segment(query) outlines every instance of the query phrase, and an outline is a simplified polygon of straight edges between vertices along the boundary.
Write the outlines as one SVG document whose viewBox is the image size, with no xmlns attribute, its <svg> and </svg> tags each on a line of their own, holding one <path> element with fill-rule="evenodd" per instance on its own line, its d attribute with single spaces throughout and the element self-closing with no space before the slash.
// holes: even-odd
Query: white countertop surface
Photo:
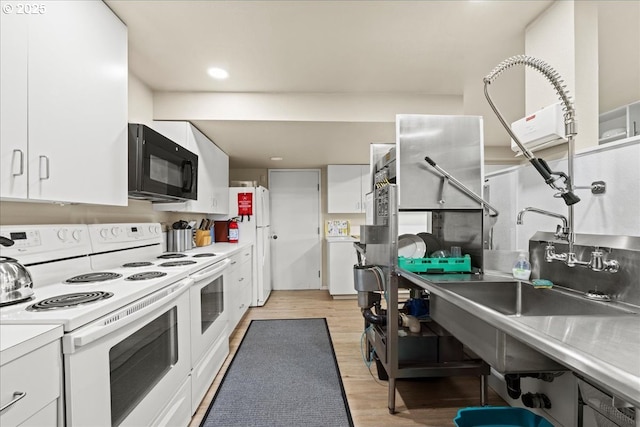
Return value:
<svg viewBox="0 0 640 427">
<path fill-rule="evenodd" d="M 0 366 L 12 361 L 62 337 L 63 333 L 63 327 L 59 325 L 0 325 Z"/>
<path fill-rule="evenodd" d="M 359 241 L 358 239 L 352 236 L 327 236 L 326 238 L 327 242 L 331 243 L 338 242 L 354 242 Z"/>
<path fill-rule="evenodd" d="M 213 253 L 227 257 L 232 255 L 251 245 L 253 243 L 245 243 L 241 242 L 235 243 L 219 242 L 217 243 L 212 243 L 211 245 L 199 247 L 195 247 L 189 251 L 185 251 L 184 253 L 191 254 L 206 253 L 213 252 Z"/>
</svg>

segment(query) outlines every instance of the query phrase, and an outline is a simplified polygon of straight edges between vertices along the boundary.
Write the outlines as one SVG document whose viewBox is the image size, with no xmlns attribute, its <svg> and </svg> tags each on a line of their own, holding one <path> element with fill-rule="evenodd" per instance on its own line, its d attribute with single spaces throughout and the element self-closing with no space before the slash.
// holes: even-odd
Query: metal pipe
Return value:
<svg viewBox="0 0 640 427">
<path fill-rule="evenodd" d="M 568 229 L 568 221 L 566 217 L 560 214 L 548 211 L 533 207 L 527 207 L 518 212 L 517 218 L 517 224 L 522 226 L 523 222 L 523 217 L 526 212 L 531 212 L 540 214 L 556 218 L 561 219 L 563 223 L 563 229 Z"/>
<path fill-rule="evenodd" d="M 489 216 L 493 217 L 497 217 L 499 214 L 498 210 L 492 206 L 487 202 L 466 186 L 450 174 L 435 163 L 429 156 L 425 157 L 425 161 L 435 169 L 448 180 L 457 187 L 474 200 L 484 206 L 485 206 L 494 212 L 492 215 L 490 212 Z"/>
</svg>

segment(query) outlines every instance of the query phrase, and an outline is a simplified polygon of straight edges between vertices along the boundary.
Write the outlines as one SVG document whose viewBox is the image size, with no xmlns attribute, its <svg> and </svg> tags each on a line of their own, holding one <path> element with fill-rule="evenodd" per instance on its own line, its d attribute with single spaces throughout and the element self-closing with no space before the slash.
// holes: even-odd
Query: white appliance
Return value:
<svg viewBox="0 0 640 427">
<path fill-rule="evenodd" d="M 232 187 L 228 190 L 230 195 L 229 208 L 229 216 L 238 218 L 238 194 L 243 193 L 250 193 L 252 197 L 252 207 L 253 215 L 242 217 L 239 223 L 239 243 L 251 243 L 253 247 L 253 279 L 252 306 L 263 306 L 269 297 L 272 288 L 271 279 L 271 241 L 269 192 L 265 187 Z"/>
<path fill-rule="evenodd" d="M 190 294 L 195 279 L 189 276 L 222 259 L 212 255 L 180 261 L 165 258 L 169 256 L 189 257 L 183 254 L 162 254 L 163 241 L 160 224 L 105 224 L 99 225 L 0 226 L 0 234 L 16 242 L 12 247 L 2 247 L 2 255 L 13 257 L 27 267 L 34 279 L 34 299 L 0 308 L 0 322 L 4 324 L 57 324 L 63 326 L 62 351 L 64 367 L 64 424 L 70 426 L 97 425 L 127 426 L 150 425 L 188 425 L 192 414 L 192 382 Z"/>
<path fill-rule="evenodd" d="M 512 123 L 511 128 L 525 148 L 533 152 L 534 151 L 554 146 L 567 142 L 565 135 L 564 114 L 561 103 L 555 103 Z M 522 155 L 518 146 L 512 138 L 511 143 L 511 149 L 519 155 Z"/>
</svg>

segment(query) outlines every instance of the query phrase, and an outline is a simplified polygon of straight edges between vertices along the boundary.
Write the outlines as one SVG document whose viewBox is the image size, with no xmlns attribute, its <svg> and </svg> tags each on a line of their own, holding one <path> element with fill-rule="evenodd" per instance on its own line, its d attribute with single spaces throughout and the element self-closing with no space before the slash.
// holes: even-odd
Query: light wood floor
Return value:
<svg viewBox="0 0 640 427">
<path fill-rule="evenodd" d="M 356 300 L 333 300 L 327 291 L 274 291 L 264 307 L 250 308 L 230 338 L 230 353 L 192 419 L 190 427 L 199 425 L 252 319 L 285 319 L 326 317 L 353 420 L 356 427 L 407 426 L 429 426 L 436 427 L 453 426 L 453 420 L 459 408 L 480 405 L 480 380 L 475 377 L 429 378 L 397 381 L 396 415 L 389 414 L 387 407 L 387 383 L 378 380 L 375 365 L 371 365 L 371 375 L 361 356 L 360 344 L 363 322 Z M 489 396 L 489 405 L 505 405 L 504 401 L 490 389 Z"/>
</svg>

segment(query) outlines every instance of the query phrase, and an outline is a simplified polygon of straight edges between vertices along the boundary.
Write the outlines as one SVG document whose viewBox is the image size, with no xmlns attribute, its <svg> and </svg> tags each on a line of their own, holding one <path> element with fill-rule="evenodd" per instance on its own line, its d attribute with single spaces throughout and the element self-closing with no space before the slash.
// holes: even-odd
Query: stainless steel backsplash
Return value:
<svg viewBox="0 0 640 427">
<path fill-rule="evenodd" d="M 575 250 L 578 260 L 589 261 L 591 253 L 597 245 L 604 253 L 606 260 L 617 260 L 620 265 L 619 271 L 615 273 L 603 272 L 597 272 L 581 266 L 570 267 L 559 261 L 546 262 L 544 258 L 545 247 L 548 242 L 553 242 L 557 253 L 562 253 L 568 251 L 568 246 L 565 241 L 557 240 L 551 232 L 538 232 L 529 240 L 529 251 L 532 268 L 532 274 L 531 279 L 540 278 L 551 280 L 556 284 L 582 292 L 593 290 L 601 291 L 611 296 L 613 300 L 640 306 L 640 237 L 605 235 L 575 234 Z"/>
</svg>

